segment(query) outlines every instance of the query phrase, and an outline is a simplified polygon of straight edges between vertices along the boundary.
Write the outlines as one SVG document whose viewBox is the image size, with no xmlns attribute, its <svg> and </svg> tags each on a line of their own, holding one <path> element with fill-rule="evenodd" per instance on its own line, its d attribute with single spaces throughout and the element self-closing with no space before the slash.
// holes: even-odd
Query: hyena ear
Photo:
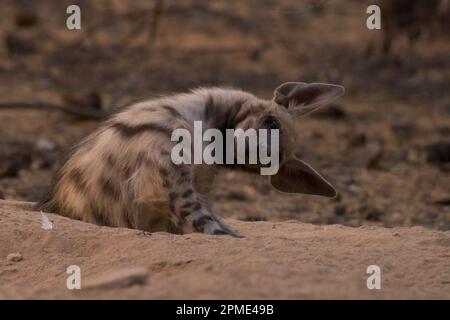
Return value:
<svg viewBox="0 0 450 320">
<path fill-rule="evenodd" d="M 334 187 L 324 178 L 308 164 L 296 158 L 291 158 L 279 168 L 278 173 L 270 177 L 271 185 L 280 191 L 288 193 L 299 193 L 317 195 L 329 197 L 335 197 L 337 193 Z"/>
<path fill-rule="evenodd" d="M 319 107 L 330 102 L 335 99 L 344 94 L 345 90 L 343 86 L 330 84 L 318 83 L 311 83 L 311 84 L 299 82 L 286 82 L 275 89 L 273 101 L 287 108 L 293 117 L 300 116 L 311 112 L 315 110 Z"/>
</svg>

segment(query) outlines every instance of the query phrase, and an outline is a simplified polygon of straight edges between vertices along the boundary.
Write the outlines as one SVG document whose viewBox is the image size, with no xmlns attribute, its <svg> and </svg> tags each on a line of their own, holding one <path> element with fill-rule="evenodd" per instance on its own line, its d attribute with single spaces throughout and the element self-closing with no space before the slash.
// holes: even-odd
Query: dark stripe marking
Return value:
<svg viewBox="0 0 450 320">
<path fill-rule="evenodd" d="M 83 178 L 83 176 L 80 170 L 78 169 L 74 169 L 70 171 L 69 176 L 72 181 L 77 189 L 81 192 L 84 192 L 86 188 L 86 183 Z"/>
<path fill-rule="evenodd" d="M 94 217 L 97 225 L 108 226 L 109 224 L 108 222 L 103 215 L 101 211 L 98 208 L 94 201 L 93 203 L 92 200 L 89 206 L 92 216 Z"/>
<path fill-rule="evenodd" d="M 187 198 L 193 194 L 193 193 L 192 189 L 189 189 L 185 191 L 182 195 L 183 198 Z"/>
<path fill-rule="evenodd" d="M 136 167 L 138 167 L 142 165 L 145 161 L 147 157 L 147 152 L 139 152 L 137 156 L 136 157 L 135 163 Z"/>
<path fill-rule="evenodd" d="M 204 215 L 198 218 L 199 219 L 194 220 L 192 226 L 193 224 L 194 229 L 199 232 L 203 232 L 205 224 L 213 220 L 210 216 Z"/>
<path fill-rule="evenodd" d="M 150 123 L 143 124 L 135 126 L 130 126 L 126 124 L 117 122 L 119 123 L 114 123 L 111 127 L 113 128 L 124 137 L 129 138 L 130 138 L 136 135 L 141 134 L 145 132 L 156 132 L 171 136 L 172 131 L 168 128 L 164 126 L 158 124 Z"/>
<path fill-rule="evenodd" d="M 186 209 L 191 208 L 194 210 L 198 210 L 201 209 L 201 205 L 197 202 L 188 202 L 184 203 L 181 207 L 182 209 Z"/>
<path fill-rule="evenodd" d="M 164 179 L 162 183 L 162 186 L 167 189 L 171 189 L 172 187 L 172 185 L 169 180 L 165 179 Z"/>
<path fill-rule="evenodd" d="M 204 108 L 204 116 L 205 122 L 208 122 L 216 116 L 219 116 L 217 108 L 214 104 L 214 101 L 212 95 L 208 95 Z"/>
<path fill-rule="evenodd" d="M 105 156 L 104 154 L 104 159 L 108 165 L 108 166 L 112 168 L 113 167 L 115 166 L 115 160 L 113 155 L 111 154 L 106 154 Z"/>
<path fill-rule="evenodd" d="M 240 112 L 245 101 L 243 100 L 239 100 L 229 109 L 227 114 L 224 128 L 222 128 L 222 131 L 225 131 L 225 129 L 233 129 L 235 128 L 237 124 L 236 119 L 237 116 Z M 225 132 L 222 133 L 225 134 Z"/>
<path fill-rule="evenodd" d="M 114 183 L 109 179 L 105 177 L 101 178 L 102 191 L 106 194 L 113 198 L 113 199 L 118 200 L 120 199 L 120 191 Z"/>
<path fill-rule="evenodd" d="M 133 170 L 130 166 L 126 165 L 127 166 L 123 167 L 123 173 L 125 176 L 126 177 L 130 177 L 133 171 Z"/>
<path fill-rule="evenodd" d="M 175 192 L 171 192 L 168 194 L 170 203 L 174 203 L 177 198 L 178 198 L 178 194 Z"/>
<path fill-rule="evenodd" d="M 250 116 L 250 115 L 254 114 L 253 108 L 248 108 L 248 109 L 244 111 L 234 119 L 233 124 L 233 128 L 234 128 L 240 123 Z"/>
<path fill-rule="evenodd" d="M 163 105 L 162 108 L 163 108 L 170 113 L 171 116 L 177 118 L 182 118 L 182 116 L 176 109 L 172 107 L 167 105 Z"/>
<path fill-rule="evenodd" d="M 177 179 L 176 183 L 180 185 L 183 184 L 190 183 L 190 179 L 188 178 L 181 178 Z"/>
<path fill-rule="evenodd" d="M 184 220 L 191 214 L 191 212 L 186 210 L 182 210 L 180 213 L 181 218 Z"/>
<path fill-rule="evenodd" d="M 185 170 L 187 171 L 183 171 L 180 173 L 180 177 L 185 177 L 189 176 L 189 171 Z"/>
</svg>

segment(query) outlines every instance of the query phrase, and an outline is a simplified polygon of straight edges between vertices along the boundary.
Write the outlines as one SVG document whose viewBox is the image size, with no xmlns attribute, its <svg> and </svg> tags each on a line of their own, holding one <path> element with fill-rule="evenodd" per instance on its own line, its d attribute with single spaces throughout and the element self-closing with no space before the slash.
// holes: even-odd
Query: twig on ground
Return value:
<svg viewBox="0 0 450 320">
<path fill-rule="evenodd" d="M 0 109 L 36 109 L 50 111 L 58 111 L 86 118 L 94 119 L 99 120 L 105 118 L 106 114 L 100 110 L 93 109 L 87 108 L 80 108 L 72 107 L 56 103 L 39 101 L 35 101 L 31 102 L 27 101 L 12 101 L 10 102 L 0 102 Z"/>
</svg>

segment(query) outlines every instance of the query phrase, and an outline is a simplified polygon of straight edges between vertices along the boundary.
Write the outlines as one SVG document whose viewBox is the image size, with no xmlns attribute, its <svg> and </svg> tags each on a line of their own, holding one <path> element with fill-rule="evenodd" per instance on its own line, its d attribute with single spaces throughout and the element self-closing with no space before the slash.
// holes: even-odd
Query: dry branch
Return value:
<svg viewBox="0 0 450 320">
<path fill-rule="evenodd" d="M 93 109 L 89 108 L 82 108 L 72 107 L 56 103 L 39 101 L 27 102 L 29 101 L 13 101 L 9 102 L 0 102 L 0 109 L 34 109 L 50 111 L 58 111 L 86 118 L 94 119 L 99 120 L 105 118 L 105 113 L 100 110 Z"/>
</svg>

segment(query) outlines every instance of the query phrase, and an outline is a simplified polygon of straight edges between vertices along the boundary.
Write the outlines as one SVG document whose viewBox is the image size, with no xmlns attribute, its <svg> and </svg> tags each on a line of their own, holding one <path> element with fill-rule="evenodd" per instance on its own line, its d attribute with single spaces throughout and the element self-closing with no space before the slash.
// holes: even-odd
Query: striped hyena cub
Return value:
<svg viewBox="0 0 450 320">
<path fill-rule="evenodd" d="M 174 130 L 181 128 L 193 133 L 194 121 L 201 121 L 203 129 L 215 128 L 224 133 L 228 129 L 278 129 L 279 168 L 276 174 L 270 176 L 270 183 L 277 189 L 284 192 L 313 194 L 333 197 L 336 193 L 334 188 L 310 166 L 294 156 L 297 140 L 294 128 L 294 118 L 310 112 L 344 93 L 343 87 L 329 84 L 283 83 L 275 91 L 273 100 L 262 100 L 249 93 L 237 90 L 217 88 L 201 88 L 185 94 L 180 94 L 134 104 L 112 116 L 96 131 L 79 144 L 59 171 L 50 197 L 39 205 L 38 209 L 101 225 L 133 228 L 150 231 L 167 231 L 175 233 L 201 232 L 209 234 L 239 235 L 222 223 L 210 210 L 205 200 L 205 195 L 210 188 L 213 177 L 219 168 L 238 169 L 257 174 L 262 164 L 175 164 L 172 160 L 172 149 L 177 143 L 171 139 Z M 224 147 L 224 154 L 230 151 Z"/>
</svg>

